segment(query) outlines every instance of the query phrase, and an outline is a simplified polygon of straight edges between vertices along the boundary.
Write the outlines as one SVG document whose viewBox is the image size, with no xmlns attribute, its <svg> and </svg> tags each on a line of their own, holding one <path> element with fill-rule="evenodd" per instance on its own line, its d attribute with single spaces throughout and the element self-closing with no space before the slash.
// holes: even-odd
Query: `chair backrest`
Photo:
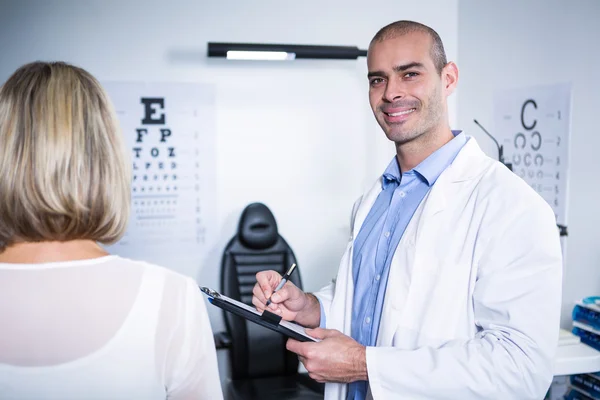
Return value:
<svg viewBox="0 0 600 400">
<path fill-rule="evenodd" d="M 255 274 L 264 270 L 274 270 L 283 275 L 292 263 L 296 263 L 294 253 L 288 244 L 278 232 L 276 221 L 272 213 L 267 206 L 261 203 L 252 203 L 245 208 L 240 219 L 237 233 L 228 243 L 223 253 L 221 276 L 221 292 L 227 296 L 252 306 L 252 292 L 256 279 Z M 229 353 L 232 379 L 243 379 L 297 374 L 298 368 L 298 357 L 285 349 L 286 338 L 282 335 L 224 311 L 225 324 L 232 341 Z M 292 275 L 290 281 L 301 288 L 300 270 L 296 270 Z"/>
</svg>

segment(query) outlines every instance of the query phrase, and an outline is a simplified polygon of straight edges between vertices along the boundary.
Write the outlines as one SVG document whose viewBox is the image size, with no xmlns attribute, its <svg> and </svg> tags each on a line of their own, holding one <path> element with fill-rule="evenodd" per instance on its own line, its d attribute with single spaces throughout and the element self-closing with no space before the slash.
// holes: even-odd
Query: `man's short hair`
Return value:
<svg viewBox="0 0 600 400">
<path fill-rule="evenodd" d="M 125 232 L 130 213 L 131 162 L 125 148 L 114 109 L 107 95 L 97 80 L 85 70 L 62 62 L 35 62 L 20 67 L 0 89 L 0 253 L 9 245 L 20 242 L 63 241 L 82 239 L 92 240 L 107 244 L 116 242 Z"/>
<path fill-rule="evenodd" d="M 442 70 L 447 63 L 447 60 L 442 40 L 436 31 L 425 25 L 414 21 L 400 20 L 389 24 L 378 31 L 371 41 L 371 43 L 379 42 L 416 32 L 421 32 L 430 36 L 432 40 L 432 45 L 430 51 L 430 53 L 438 74 L 441 74 Z"/>
</svg>

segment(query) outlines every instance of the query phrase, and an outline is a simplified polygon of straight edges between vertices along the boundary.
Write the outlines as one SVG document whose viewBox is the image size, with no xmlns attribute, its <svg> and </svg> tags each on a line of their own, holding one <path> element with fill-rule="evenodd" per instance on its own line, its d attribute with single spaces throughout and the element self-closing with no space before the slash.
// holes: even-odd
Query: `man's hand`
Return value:
<svg viewBox="0 0 600 400">
<path fill-rule="evenodd" d="M 307 294 L 297 287 L 291 281 L 287 281 L 282 288 L 272 295 L 273 291 L 282 279 L 281 275 L 275 271 L 270 270 L 259 272 L 256 276 L 257 282 L 253 289 L 252 304 L 261 312 L 265 309 L 282 316 L 282 319 L 289 321 L 294 321 L 304 326 L 311 327 L 319 326 L 320 318 L 320 306 L 318 301 L 314 295 Z M 271 296 L 271 303 L 267 308 L 266 303 Z"/>
<path fill-rule="evenodd" d="M 288 350 L 298 354 L 300 360 L 309 373 L 310 377 L 319 382 L 336 382 L 347 383 L 362 380 L 368 380 L 366 361 L 366 348 L 358 342 L 336 330 L 318 329 L 307 329 L 306 333 L 315 338 L 322 339 L 322 342 L 300 342 L 293 339 L 288 339 L 286 346 Z"/>
</svg>

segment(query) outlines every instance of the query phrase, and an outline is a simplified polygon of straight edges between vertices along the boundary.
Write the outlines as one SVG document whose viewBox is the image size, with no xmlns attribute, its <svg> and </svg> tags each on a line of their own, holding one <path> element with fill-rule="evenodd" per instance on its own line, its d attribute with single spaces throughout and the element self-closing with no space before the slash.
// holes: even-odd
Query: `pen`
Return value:
<svg viewBox="0 0 600 400">
<path fill-rule="evenodd" d="M 296 266 L 294 262 L 285 274 L 280 282 L 275 289 L 266 303 L 266 306 L 268 306 L 272 303 L 270 299 L 274 293 L 281 289 L 290 277 L 292 273 Z"/>
</svg>

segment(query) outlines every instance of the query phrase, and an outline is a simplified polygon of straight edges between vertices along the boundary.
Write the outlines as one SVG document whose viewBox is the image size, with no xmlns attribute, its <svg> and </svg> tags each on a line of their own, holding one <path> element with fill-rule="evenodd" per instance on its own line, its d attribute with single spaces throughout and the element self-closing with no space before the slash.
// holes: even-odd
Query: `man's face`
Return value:
<svg viewBox="0 0 600 400">
<path fill-rule="evenodd" d="M 437 128 L 444 123 L 446 94 L 443 88 L 443 81 L 436 69 L 430 53 L 432 42 L 430 37 L 423 33 L 415 32 L 371 44 L 367 57 L 369 85 L 369 100 L 376 119 L 389 139 L 399 144 L 407 143 Z"/>
</svg>

